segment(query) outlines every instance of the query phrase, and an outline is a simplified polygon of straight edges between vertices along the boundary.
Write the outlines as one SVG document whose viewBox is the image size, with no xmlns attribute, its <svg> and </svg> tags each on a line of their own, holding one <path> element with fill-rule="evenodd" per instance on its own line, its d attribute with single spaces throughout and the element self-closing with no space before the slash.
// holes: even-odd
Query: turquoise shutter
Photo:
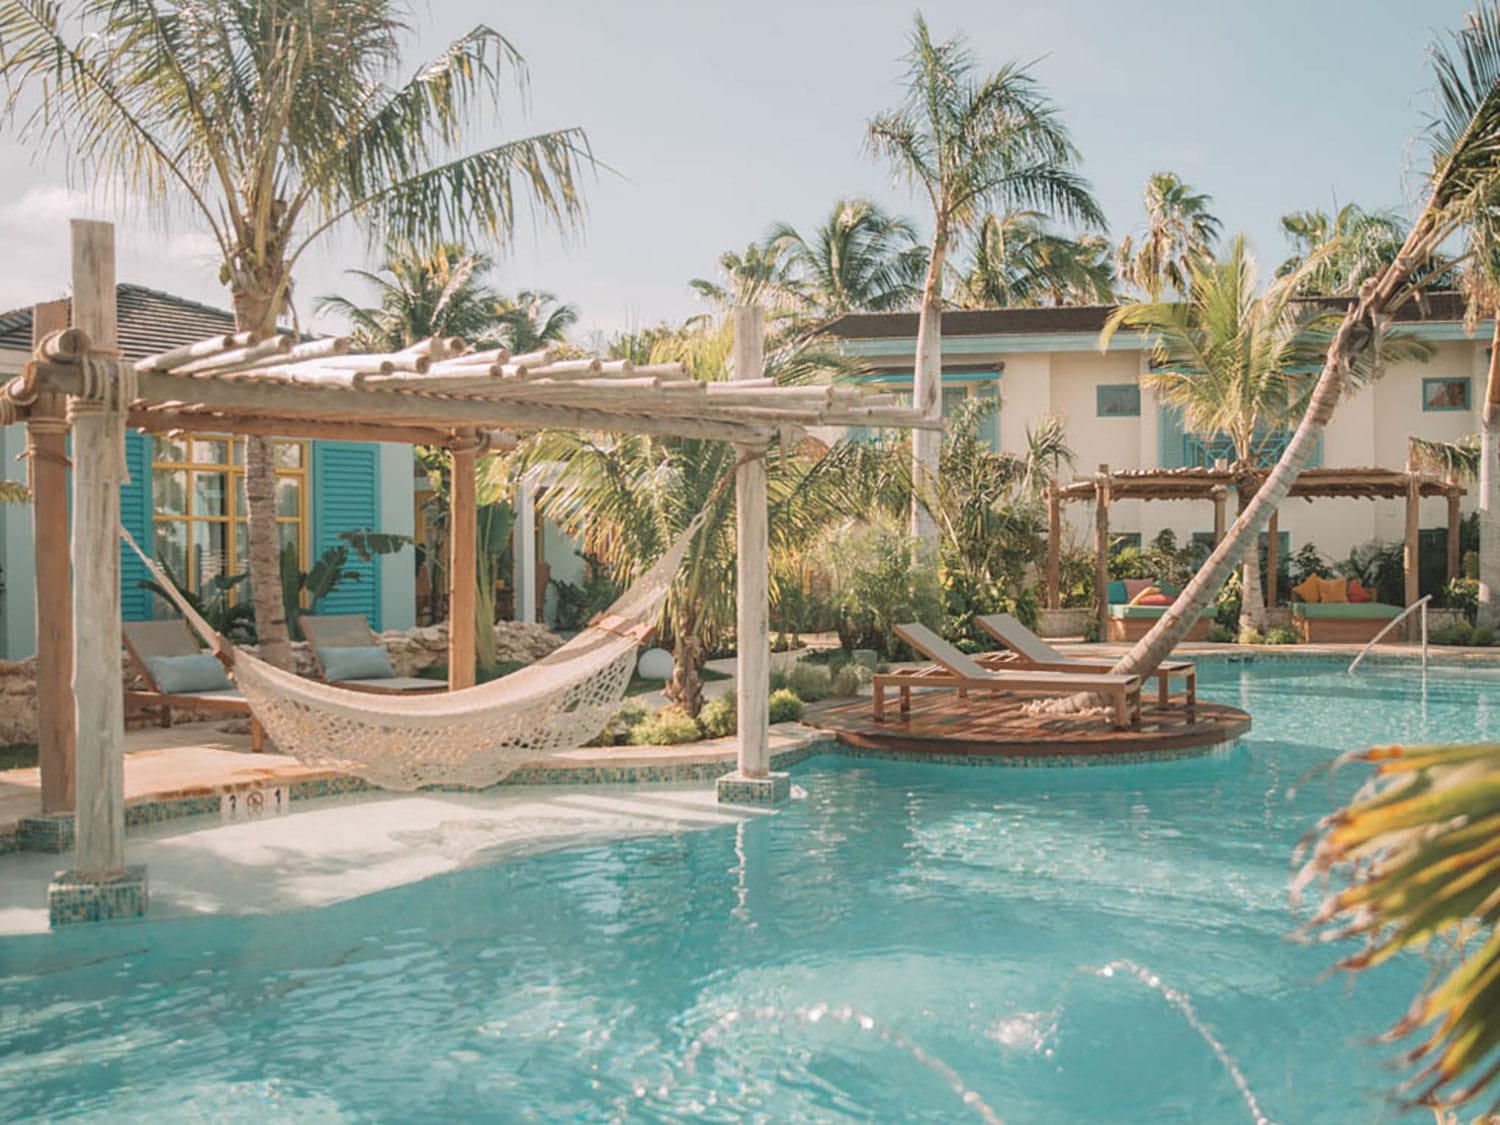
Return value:
<svg viewBox="0 0 1500 1125">
<path fill-rule="evenodd" d="M 1159 409 L 1159 468 L 1180 468 L 1185 466 L 1184 435 L 1180 410 L 1163 403 Z"/>
<path fill-rule="evenodd" d="M 306 561 L 309 567 L 325 549 L 342 545 L 339 532 L 363 529 L 378 530 L 379 484 L 378 447 L 370 443 L 314 442 L 312 450 L 312 558 Z M 364 614 L 376 629 L 381 628 L 379 567 L 377 560 L 363 561 L 351 551 L 349 568 L 360 575 L 357 581 L 345 581 L 312 609 L 319 614 Z"/>
<path fill-rule="evenodd" d="M 151 436 L 129 431 L 125 439 L 125 455 L 130 478 L 129 483 L 122 485 L 120 497 L 121 522 L 147 555 L 154 554 L 151 488 Z M 132 621 L 146 620 L 152 618 L 155 595 L 140 586 L 140 581 L 149 577 L 148 570 L 135 553 L 122 540 L 121 545 L 121 611 L 123 620 Z"/>
</svg>

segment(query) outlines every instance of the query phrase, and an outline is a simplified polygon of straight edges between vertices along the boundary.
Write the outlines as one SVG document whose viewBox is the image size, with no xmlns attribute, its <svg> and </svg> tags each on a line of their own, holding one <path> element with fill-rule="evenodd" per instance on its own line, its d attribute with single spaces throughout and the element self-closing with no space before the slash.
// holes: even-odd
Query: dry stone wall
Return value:
<svg viewBox="0 0 1500 1125">
<path fill-rule="evenodd" d="M 38 734 L 37 660 L 33 657 L 18 661 L 0 661 L 0 745 L 37 741 Z M 412 676 L 447 660 L 447 625 L 441 624 L 402 632 L 387 632 L 380 635 L 397 675 Z M 532 663 L 556 649 L 563 642 L 542 625 L 520 622 L 501 622 L 496 624 L 496 653 L 498 661 Z M 292 645 L 298 673 L 311 676 L 314 670 L 312 656 L 305 642 Z M 184 722 L 196 717 L 223 719 L 222 713 L 197 716 L 178 712 Z M 128 685 L 132 677 L 127 669 L 126 678 Z"/>
</svg>

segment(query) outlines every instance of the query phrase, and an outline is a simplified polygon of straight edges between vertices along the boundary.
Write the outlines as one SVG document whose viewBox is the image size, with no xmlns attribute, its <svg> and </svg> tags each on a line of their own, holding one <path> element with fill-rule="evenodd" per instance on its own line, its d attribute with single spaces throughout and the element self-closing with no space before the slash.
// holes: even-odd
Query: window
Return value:
<svg viewBox="0 0 1500 1125">
<path fill-rule="evenodd" d="M 1468 411 L 1470 407 L 1470 380 L 1466 378 L 1440 378 L 1424 378 L 1422 382 L 1423 410 L 1427 412 L 1448 411 Z"/>
<path fill-rule="evenodd" d="M 1096 412 L 1098 417 L 1138 417 L 1141 413 L 1141 397 L 1139 384 L 1121 384 L 1119 385 L 1100 385 L 1096 387 Z"/>
<path fill-rule="evenodd" d="M 187 434 L 153 438 L 152 493 L 155 556 L 190 590 L 197 591 L 217 576 L 242 573 L 247 542 L 243 468 L 243 441 L 224 437 Z M 276 442 L 277 473 L 276 508 L 282 543 L 294 545 L 304 566 L 307 547 L 308 453 L 305 442 Z"/>
</svg>

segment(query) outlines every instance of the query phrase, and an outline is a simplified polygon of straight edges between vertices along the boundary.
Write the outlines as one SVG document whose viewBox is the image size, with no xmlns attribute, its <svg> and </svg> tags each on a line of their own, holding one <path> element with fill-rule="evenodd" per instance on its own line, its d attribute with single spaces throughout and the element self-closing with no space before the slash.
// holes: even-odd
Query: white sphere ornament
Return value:
<svg viewBox="0 0 1500 1125">
<path fill-rule="evenodd" d="M 675 663 L 672 654 L 664 649 L 657 647 L 646 650 L 641 656 L 638 663 L 638 674 L 642 679 L 667 681 L 672 675 Z"/>
</svg>

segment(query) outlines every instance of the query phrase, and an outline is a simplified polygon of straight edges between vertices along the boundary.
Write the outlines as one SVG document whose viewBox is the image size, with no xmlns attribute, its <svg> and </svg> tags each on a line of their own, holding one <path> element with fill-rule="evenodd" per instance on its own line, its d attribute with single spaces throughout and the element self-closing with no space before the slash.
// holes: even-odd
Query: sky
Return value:
<svg viewBox="0 0 1500 1125">
<path fill-rule="evenodd" d="M 777 220 L 810 232 L 841 196 L 869 196 L 928 227 L 920 201 L 863 149 L 866 121 L 899 102 L 902 61 L 915 11 L 910 0 L 761 0 L 749 5 L 710 0 L 555 0 L 521 5 L 482 0 L 417 0 L 406 72 L 481 21 L 510 38 L 530 64 L 529 96 L 510 98 L 472 137 L 475 146 L 543 130 L 580 125 L 605 169 L 587 179 L 585 229 L 565 238 L 525 217 L 512 245 L 485 248 L 498 257 L 497 286 L 546 290 L 579 307 L 579 341 L 703 311 L 688 279 L 715 275 L 717 255 L 756 240 Z M 1025 60 L 1062 113 L 1117 240 L 1143 222 L 1141 191 L 1149 173 L 1169 169 L 1210 195 L 1228 233 L 1243 231 L 1269 271 L 1287 252 L 1277 219 L 1285 212 L 1347 203 L 1412 210 L 1425 158 L 1420 139 L 1431 97 L 1427 45 L 1459 25 L 1470 0 L 1258 0 L 1254 3 L 1187 0 L 945 0 L 922 9 L 935 35 L 965 34 L 982 69 Z M 58 296 L 68 285 L 67 219 L 75 215 L 118 220 L 119 277 L 227 308 L 212 243 L 182 209 L 166 215 L 120 201 L 78 180 L 63 152 L 20 137 L 14 122 L 0 125 L 0 310 Z M 361 301 L 370 294 L 343 271 L 379 265 L 381 250 L 351 228 L 325 242 L 299 266 L 294 299 L 304 322 L 331 329 L 338 323 L 314 316 L 317 297 L 336 292 Z"/>
</svg>

